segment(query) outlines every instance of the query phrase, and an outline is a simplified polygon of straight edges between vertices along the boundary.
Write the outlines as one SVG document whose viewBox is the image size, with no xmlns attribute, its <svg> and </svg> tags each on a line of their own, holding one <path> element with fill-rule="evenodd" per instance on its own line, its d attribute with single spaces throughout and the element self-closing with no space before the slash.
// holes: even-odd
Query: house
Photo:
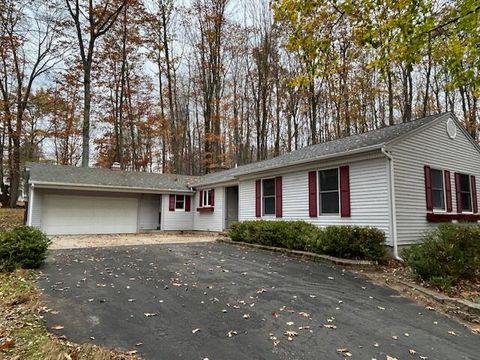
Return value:
<svg viewBox="0 0 480 360">
<path fill-rule="evenodd" d="M 476 176 L 480 176 L 480 148 L 454 116 L 449 112 L 303 148 L 278 157 L 199 177 L 165 174 L 136 173 L 101 169 L 35 164 L 27 165 L 29 196 L 27 225 L 35 226 L 50 234 L 131 233 L 149 230 L 182 230 L 223 231 L 236 221 L 260 219 L 304 220 L 319 226 L 336 225 L 356 225 L 377 227 L 385 232 L 388 244 L 398 255 L 398 247 L 412 244 L 428 229 L 440 222 L 465 221 L 478 222 L 480 218 L 478 211 Z"/>
</svg>

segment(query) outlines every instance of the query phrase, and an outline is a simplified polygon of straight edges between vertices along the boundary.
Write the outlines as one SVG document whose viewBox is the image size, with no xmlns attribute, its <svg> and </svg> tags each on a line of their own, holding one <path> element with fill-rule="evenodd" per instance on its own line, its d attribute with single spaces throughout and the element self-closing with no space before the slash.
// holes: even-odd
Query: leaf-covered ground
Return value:
<svg viewBox="0 0 480 360">
<path fill-rule="evenodd" d="M 22 208 L 16 209 L 0 208 L 0 231 L 10 230 L 15 227 L 23 224 L 24 214 L 24 209 Z"/>
<path fill-rule="evenodd" d="M 19 270 L 11 274 L 4 273 L 0 274 L 0 359 L 21 360 L 74 360 L 78 359 L 99 360 L 116 360 L 139 359 L 133 354 L 121 353 L 108 350 L 91 344 L 83 345 L 76 345 L 63 338 L 58 338 L 48 333 L 43 322 L 43 315 L 51 310 L 41 305 L 40 299 L 40 292 L 36 285 L 36 274 L 32 271 Z"/>
<path fill-rule="evenodd" d="M 65 250 L 54 251 L 39 280 L 47 305 L 56 311 L 45 315 L 47 327 L 59 335 L 65 335 L 76 342 L 88 342 L 115 348 L 136 349 L 146 359 L 227 359 L 231 360 L 270 359 L 341 359 L 351 357 L 355 359 L 477 359 L 480 352 L 479 338 L 467 328 L 429 307 L 419 305 L 388 288 L 374 285 L 359 272 L 350 272 L 340 268 L 257 250 L 216 243 L 203 243 Z"/>
</svg>

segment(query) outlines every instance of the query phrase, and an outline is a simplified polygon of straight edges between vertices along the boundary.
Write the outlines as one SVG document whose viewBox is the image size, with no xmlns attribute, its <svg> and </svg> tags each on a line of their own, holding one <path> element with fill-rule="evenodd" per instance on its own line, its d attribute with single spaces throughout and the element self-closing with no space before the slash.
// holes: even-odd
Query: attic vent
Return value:
<svg viewBox="0 0 480 360">
<path fill-rule="evenodd" d="M 121 171 L 121 167 L 120 163 L 116 162 L 114 162 L 111 167 L 111 170 L 114 171 Z"/>
<path fill-rule="evenodd" d="M 448 136 L 452 139 L 455 139 L 457 132 L 457 128 L 453 120 L 452 119 L 448 119 L 446 126 Z"/>
</svg>

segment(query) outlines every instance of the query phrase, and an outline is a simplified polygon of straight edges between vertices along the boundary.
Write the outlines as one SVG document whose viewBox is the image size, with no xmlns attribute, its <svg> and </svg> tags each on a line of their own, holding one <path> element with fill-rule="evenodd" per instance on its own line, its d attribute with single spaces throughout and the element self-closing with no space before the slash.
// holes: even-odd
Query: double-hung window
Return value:
<svg viewBox="0 0 480 360">
<path fill-rule="evenodd" d="M 340 205 L 339 190 L 339 172 L 337 168 L 319 171 L 319 208 L 321 214 L 339 214 Z"/>
<path fill-rule="evenodd" d="M 263 210 L 263 215 L 275 215 L 275 180 L 276 179 L 273 178 L 269 179 L 264 179 L 262 182 Z"/>
<path fill-rule="evenodd" d="M 472 211 L 472 194 L 471 189 L 470 176 L 468 175 L 463 174 L 459 174 L 460 180 L 460 189 L 461 201 L 462 211 L 464 211 L 468 212 Z"/>
<path fill-rule="evenodd" d="M 175 209 L 178 210 L 185 210 L 185 195 L 175 195 Z"/>
<path fill-rule="evenodd" d="M 205 190 L 200 193 L 202 193 L 202 197 L 201 206 L 204 207 L 211 207 L 212 205 L 212 190 Z"/>
<path fill-rule="evenodd" d="M 440 210 L 445 210 L 445 193 L 444 178 L 444 174 L 442 170 L 432 169 L 431 170 L 432 194 L 432 200 L 433 208 Z"/>
</svg>

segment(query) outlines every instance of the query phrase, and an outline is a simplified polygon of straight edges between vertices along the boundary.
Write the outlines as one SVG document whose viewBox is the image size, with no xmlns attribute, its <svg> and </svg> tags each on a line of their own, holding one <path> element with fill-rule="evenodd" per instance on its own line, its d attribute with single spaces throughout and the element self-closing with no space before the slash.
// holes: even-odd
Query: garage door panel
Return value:
<svg viewBox="0 0 480 360">
<path fill-rule="evenodd" d="M 41 227 L 47 234 L 94 234 L 117 233 L 133 233 L 137 231 L 138 198 L 130 198 L 101 197 L 85 196 L 55 195 L 46 195 L 44 200 Z"/>
</svg>

